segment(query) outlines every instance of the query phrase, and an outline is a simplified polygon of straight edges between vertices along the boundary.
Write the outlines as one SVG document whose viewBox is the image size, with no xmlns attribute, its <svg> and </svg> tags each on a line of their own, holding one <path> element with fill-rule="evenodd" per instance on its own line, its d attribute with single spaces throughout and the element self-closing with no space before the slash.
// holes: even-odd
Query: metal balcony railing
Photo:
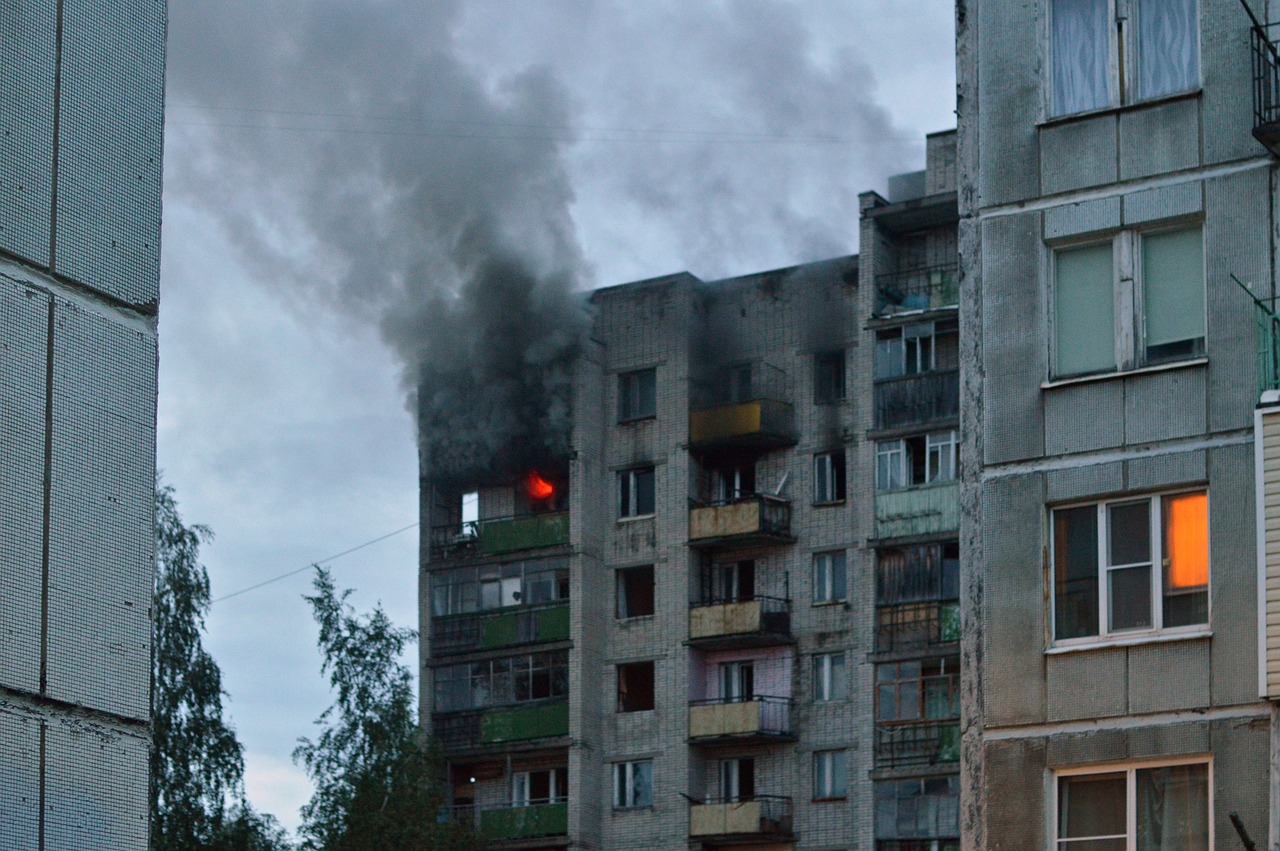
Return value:
<svg viewBox="0 0 1280 851">
<path fill-rule="evenodd" d="M 454 752 L 499 745 L 517 741 L 528 741 L 565 736 L 569 729 L 567 701 L 563 698 L 459 712 L 434 713 L 432 719 L 432 734 L 441 744 L 445 750 Z"/>
<path fill-rule="evenodd" d="M 875 416 L 875 428 L 882 429 L 956 419 L 959 412 L 959 370 L 952 369 L 879 380 L 874 384 Z"/>
<path fill-rule="evenodd" d="M 691 603 L 689 615 L 689 638 L 691 642 L 714 641 L 718 639 L 731 639 L 735 642 L 772 637 L 785 640 L 790 634 L 790 600 L 766 596 L 733 598 L 711 598 Z"/>
<path fill-rule="evenodd" d="M 959 762 L 960 736 L 959 721 L 956 719 L 877 725 L 875 739 L 875 763 L 877 767 L 891 767 L 929 765 Z"/>
<path fill-rule="evenodd" d="M 690 835 L 694 837 L 735 836 L 765 836 L 788 837 L 792 835 L 793 811 L 792 798 L 788 796 L 770 795 L 753 795 L 730 797 L 710 797 L 702 800 L 690 799 Z"/>
<path fill-rule="evenodd" d="M 558 601 L 551 604 L 505 608 L 464 614 L 433 617 L 431 627 L 431 651 L 436 654 L 449 654 L 569 639 L 569 601 Z"/>
<path fill-rule="evenodd" d="M 488 841 L 501 841 L 568 834 L 568 801 L 566 795 L 555 798 L 535 799 L 516 805 L 478 807 L 474 804 L 456 806 L 451 809 L 452 821 L 482 834 Z"/>
<path fill-rule="evenodd" d="M 765 494 L 752 494 L 732 499 L 705 501 L 691 500 L 689 535 L 690 545 L 709 546 L 718 542 L 747 543 L 756 542 L 761 543 L 791 541 L 791 503 L 787 500 Z"/>
<path fill-rule="evenodd" d="M 1280 154 L 1280 51 L 1277 46 L 1277 34 L 1280 24 L 1262 24 L 1256 17 L 1248 4 L 1243 3 L 1251 21 L 1252 62 L 1254 97 L 1254 123 L 1253 136 L 1273 154 Z"/>
<path fill-rule="evenodd" d="M 875 313 L 876 317 L 886 317 L 913 311 L 923 311 L 957 306 L 959 294 L 958 283 L 958 262 L 904 270 L 899 272 L 877 275 L 875 280 L 877 297 Z"/>
<path fill-rule="evenodd" d="M 794 736 L 791 717 L 791 699 L 787 697 L 755 695 L 750 697 L 716 698 L 690 701 L 690 739 L 696 741 L 778 737 L 787 738 Z"/>
<path fill-rule="evenodd" d="M 1280 390 L 1280 319 L 1276 313 L 1276 298 L 1255 299 L 1256 359 L 1256 372 L 1259 394 L 1271 390 Z"/>
<path fill-rule="evenodd" d="M 569 511 L 558 511 L 492 518 L 434 526 L 430 530 L 430 553 L 433 560 L 458 558 L 476 555 L 491 555 L 522 550 L 564 545 L 569 543 Z"/>
<path fill-rule="evenodd" d="M 957 600 L 920 602 L 877 607 L 876 653 L 892 653 L 933 648 L 956 642 L 960 639 L 959 604 Z"/>
</svg>

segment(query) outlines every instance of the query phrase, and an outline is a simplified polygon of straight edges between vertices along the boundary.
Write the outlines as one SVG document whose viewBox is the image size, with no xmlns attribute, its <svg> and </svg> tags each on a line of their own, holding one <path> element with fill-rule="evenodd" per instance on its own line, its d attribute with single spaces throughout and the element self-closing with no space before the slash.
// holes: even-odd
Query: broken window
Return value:
<svg viewBox="0 0 1280 851">
<path fill-rule="evenodd" d="M 877 442 L 876 487 L 878 491 L 888 491 L 924 484 L 954 481 L 958 475 L 958 433 L 955 429 L 945 431 Z"/>
<path fill-rule="evenodd" d="M 747 660 L 719 663 L 719 673 L 720 699 L 726 702 L 746 702 L 754 699 L 754 663 Z"/>
<path fill-rule="evenodd" d="M 814 503 L 831 503 L 843 501 L 846 497 L 845 454 L 843 450 L 816 454 L 813 461 L 814 477 Z"/>
<path fill-rule="evenodd" d="M 754 758 L 731 758 L 720 760 L 718 775 L 720 800 L 724 803 L 733 803 L 752 800 L 755 795 L 755 783 Z"/>
<path fill-rule="evenodd" d="M 703 571 L 703 601 L 709 603 L 733 603 L 755 599 L 755 560 L 738 560 L 726 562 L 715 562 Z"/>
<path fill-rule="evenodd" d="M 1052 514 L 1054 589 L 1054 636 L 1059 640 L 1198 626 L 1208 623 L 1209 562 L 1207 494 L 1202 491 L 1055 509 Z"/>
<path fill-rule="evenodd" d="M 653 515 L 655 508 L 655 467 L 645 466 L 618 472 L 619 492 L 619 516 L 623 518 Z"/>
<path fill-rule="evenodd" d="M 1084 772 L 1062 772 L 1057 775 L 1057 794 L 1055 848 L 1059 851 L 1074 851 L 1078 849 L 1107 849 L 1148 851 L 1208 851 L 1210 830 L 1209 765 L 1205 762 L 1121 768 L 1101 771 L 1097 767 Z"/>
<path fill-rule="evenodd" d="M 651 661 L 617 664 L 617 712 L 630 712 L 652 710 L 655 705 L 655 663 Z"/>
<path fill-rule="evenodd" d="M 842 401 L 845 397 L 845 351 L 842 349 L 814 354 L 814 402 L 820 404 Z"/>
<path fill-rule="evenodd" d="M 652 775 L 652 760 L 640 760 L 614 764 L 614 786 L 613 805 L 615 809 L 642 807 L 649 807 L 653 805 Z"/>
<path fill-rule="evenodd" d="M 515 772 L 511 776 L 511 806 L 520 807 L 542 804 L 568 802 L 568 771 L 566 767 L 556 767 L 551 769 Z"/>
<path fill-rule="evenodd" d="M 619 374 L 618 379 L 619 392 L 618 399 L 618 418 L 620 422 L 656 417 L 656 369 L 650 368 Z"/>
<path fill-rule="evenodd" d="M 616 571 L 616 581 L 617 603 L 616 616 L 620 619 L 653 615 L 655 608 L 655 583 L 654 566 L 644 566 L 620 569 Z"/>
</svg>

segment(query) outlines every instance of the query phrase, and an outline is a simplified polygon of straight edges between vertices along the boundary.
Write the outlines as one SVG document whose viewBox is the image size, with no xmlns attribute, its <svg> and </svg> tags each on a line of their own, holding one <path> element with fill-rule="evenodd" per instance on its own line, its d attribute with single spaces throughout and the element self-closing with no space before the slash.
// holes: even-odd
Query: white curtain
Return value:
<svg viewBox="0 0 1280 851">
<path fill-rule="evenodd" d="M 1066 115 L 1104 107 L 1110 104 L 1108 87 L 1109 71 L 1109 0 L 1052 0 L 1052 15 L 1053 115 Z"/>
<path fill-rule="evenodd" d="M 1139 57 L 1138 90 L 1140 98 L 1150 98 L 1195 89 L 1199 84 L 1197 0 L 1138 0 L 1138 53 Z"/>
<path fill-rule="evenodd" d="M 1208 851 L 1208 781 L 1206 764 L 1197 764 L 1138 770 L 1137 775 L 1138 836 L 1137 851 Z"/>
</svg>

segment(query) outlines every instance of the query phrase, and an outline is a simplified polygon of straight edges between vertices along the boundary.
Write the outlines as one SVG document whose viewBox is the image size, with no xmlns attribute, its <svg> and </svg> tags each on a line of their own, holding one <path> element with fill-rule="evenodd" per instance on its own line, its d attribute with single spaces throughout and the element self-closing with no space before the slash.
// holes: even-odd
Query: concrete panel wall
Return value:
<svg viewBox="0 0 1280 851">
<path fill-rule="evenodd" d="M 3 780 L 0 784 L 0 851 L 38 851 L 40 787 L 40 722 L 31 713 L 15 711 L 0 705 L 0 765 L 4 765 Z"/>
<path fill-rule="evenodd" d="M 1117 123 L 1115 115 L 1103 115 L 1040 128 L 1039 140 L 1042 194 L 1047 195 L 1114 182 L 1117 176 Z M 1089 152 L 1089 156 L 1080 156 L 1083 151 Z"/>
<path fill-rule="evenodd" d="M 1200 132 L 1199 99 L 1188 99 L 1135 108 L 1121 113 L 1119 117 L 1120 152 L 1120 179 L 1127 180 L 1195 167 L 1200 163 Z"/>
<path fill-rule="evenodd" d="M 130 304 L 154 304 L 158 298 L 165 19 L 165 0 L 64 0 L 60 116 L 58 148 L 56 271 Z"/>
<path fill-rule="evenodd" d="M 1236 0 L 1200 0 L 1201 74 L 1203 85 L 1201 99 L 1204 130 L 1204 163 L 1210 164 L 1263 155 L 1265 150 L 1251 136 L 1253 94 L 1249 24 Z M 1265 21 L 1264 4 L 1251 4 L 1258 14 Z"/>
<path fill-rule="evenodd" d="M 1085 652 L 1054 655 L 1046 658 L 1048 702 L 1048 721 L 1065 721 L 1123 715 L 1127 708 L 1128 675 L 1126 652 L 1123 647 Z"/>
<path fill-rule="evenodd" d="M 148 847 L 148 740 L 100 726 L 62 720 L 49 723 L 46 728 L 45 849 L 109 848 L 124 851 L 142 851 Z"/>
<path fill-rule="evenodd" d="M 1125 462 L 1128 488 L 1135 490 L 1149 490 L 1207 481 L 1207 457 L 1203 449 L 1134 459 Z"/>
<path fill-rule="evenodd" d="M 1210 484 L 1209 500 L 1210 524 L 1210 622 L 1214 634 L 1212 646 L 1212 704 L 1217 705 L 1252 702 L 1257 696 L 1257 652 L 1256 553 L 1254 531 L 1252 446 L 1247 444 L 1210 450 L 1208 457 Z"/>
<path fill-rule="evenodd" d="M 1207 641 L 1186 642 L 1133 647 L 1128 650 L 1128 710 L 1132 713 L 1159 712 L 1210 706 L 1210 649 Z"/>
<path fill-rule="evenodd" d="M 981 110 L 980 116 L 977 182 L 979 206 L 999 205 L 1033 197 L 1040 193 L 1040 163 L 1035 124 L 1040 102 L 1040 83 L 1036 75 L 1028 72 L 1042 52 L 1038 36 L 1042 26 L 1039 3 L 970 3 L 978 20 L 977 30 L 978 54 L 983 58 L 977 69 L 978 85 L 983 97 L 999 107 Z"/>
<path fill-rule="evenodd" d="M 1121 491 L 1124 487 L 1124 466 L 1122 461 L 1081 467 L 1052 470 L 1045 474 L 1047 497 L 1049 502 L 1067 502 Z"/>
<path fill-rule="evenodd" d="M 1131 445 L 1203 434 L 1206 427 L 1206 401 L 1205 372 L 1201 369 L 1182 369 L 1130 377 L 1124 381 L 1124 442 Z"/>
<path fill-rule="evenodd" d="M 83 308 L 60 302 L 55 309 L 54 336 L 52 474 L 49 557 L 49 695 L 143 721 L 149 712 L 150 606 L 153 569 L 153 511 L 156 375 L 155 339 L 144 332 L 122 328 Z"/>
<path fill-rule="evenodd" d="M 1098 450 L 1120 446 L 1124 441 L 1124 401 L 1123 384 L 1113 381 L 1104 381 L 1055 388 L 1044 392 L 1045 452 L 1054 455 Z"/>
<path fill-rule="evenodd" d="M 1123 220 L 1125 225 L 1131 226 L 1173 217 L 1186 216 L 1202 213 L 1204 205 L 1203 192 L 1203 183 L 1199 181 L 1189 181 L 1168 186 L 1163 186 L 1130 193 L 1123 196 Z"/>
<path fill-rule="evenodd" d="M 1046 210 L 1044 216 L 1044 236 L 1046 240 L 1058 239 L 1117 229 L 1121 222 L 1121 198 L 1111 197 L 1062 205 Z"/>
<path fill-rule="evenodd" d="M 1028 851 L 1047 847 L 1045 837 L 1046 816 L 1044 795 L 1046 754 L 1044 739 L 1019 740 L 990 742 L 985 746 L 986 792 L 997 800 L 1008 801 L 1016 795 L 1017 806 L 992 806 L 987 811 L 987 848 L 993 851 Z"/>
</svg>

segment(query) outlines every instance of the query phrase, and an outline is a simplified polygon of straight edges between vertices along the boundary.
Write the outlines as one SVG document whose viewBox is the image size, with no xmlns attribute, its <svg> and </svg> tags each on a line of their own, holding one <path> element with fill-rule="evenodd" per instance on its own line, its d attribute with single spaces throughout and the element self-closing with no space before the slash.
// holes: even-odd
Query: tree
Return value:
<svg viewBox="0 0 1280 851">
<path fill-rule="evenodd" d="M 368 616 L 358 616 L 346 601 L 351 590 L 336 591 L 329 572 L 317 566 L 314 596 L 306 597 L 317 620 L 323 673 L 327 674 L 337 699 L 316 721 L 324 728 L 314 742 L 303 737 L 293 757 L 305 766 L 315 785 L 315 794 L 302 811 L 303 848 L 319 851 L 379 851 L 392 848 L 413 851 L 467 851 L 484 847 L 466 828 L 437 818 L 444 801 L 440 780 L 441 760 L 416 728 L 411 672 L 398 661 L 402 650 L 417 637 L 413 630 L 394 626 L 379 605 Z"/>
<path fill-rule="evenodd" d="M 282 831 L 271 816 L 255 813 L 243 797 L 243 748 L 222 716 L 223 691 L 219 666 L 201 644 L 210 598 L 208 574 L 199 560 L 200 545 L 213 537 L 205 525 L 184 525 L 171 486 L 156 485 L 156 573 L 153 600 L 153 668 L 151 786 L 151 834 L 153 851 L 273 851 L 289 847 Z"/>
</svg>

